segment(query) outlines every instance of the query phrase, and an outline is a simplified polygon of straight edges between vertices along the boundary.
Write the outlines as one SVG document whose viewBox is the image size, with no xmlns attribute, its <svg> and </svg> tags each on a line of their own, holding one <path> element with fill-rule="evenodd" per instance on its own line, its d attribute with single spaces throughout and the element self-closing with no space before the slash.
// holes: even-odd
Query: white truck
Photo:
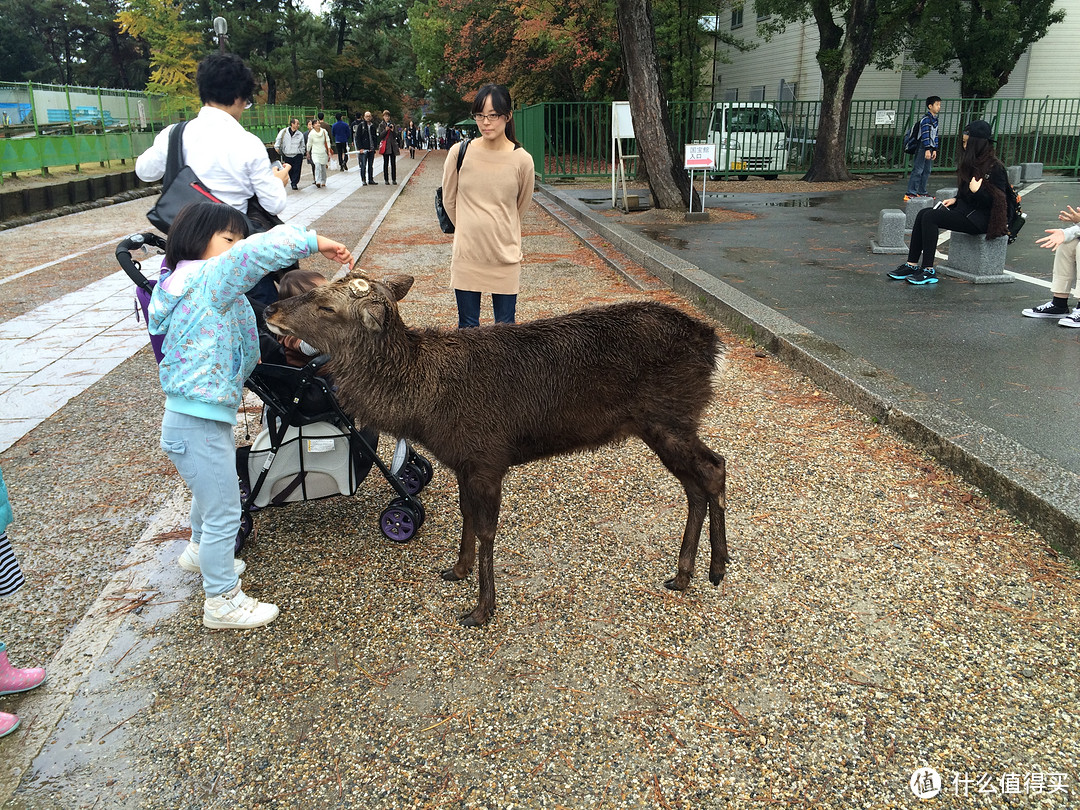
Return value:
<svg viewBox="0 0 1080 810">
<path fill-rule="evenodd" d="M 716 172 L 714 179 L 735 173 L 741 180 L 746 180 L 750 174 L 763 176 L 766 180 L 773 180 L 787 167 L 789 154 L 788 134 L 778 111 L 772 104 L 760 102 L 717 102 L 712 112 L 706 141 L 714 145 Z"/>
</svg>

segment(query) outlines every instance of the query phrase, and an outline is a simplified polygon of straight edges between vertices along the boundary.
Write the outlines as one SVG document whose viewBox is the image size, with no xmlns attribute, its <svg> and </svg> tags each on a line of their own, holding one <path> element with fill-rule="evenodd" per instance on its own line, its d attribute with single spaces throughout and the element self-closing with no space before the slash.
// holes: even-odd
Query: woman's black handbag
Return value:
<svg viewBox="0 0 1080 810">
<path fill-rule="evenodd" d="M 169 228 L 182 208 L 194 202 L 221 202 L 199 179 L 190 167 L 182 163 L 182 148 L 181 137 L 187 121 L 174 125 L 170 134 L 167 158 L 161 194 L 153 208 L 147 213 L 147 217 L 152 224 L 164 233 L 168 233 Z"/>
<path fill-rule="evenodd" d="M 447 234 L 453 234 L 455 231 L 455 226 L 449 217 L 444 207 L 443 202 L 442 187 L 440 186 L 435 193 L 435 207 L 436 213 L 441 230 Z M 457 158 L 456 165 L 456 171 L 460 172 L 461 165 L 469 142 L 466 140 L 462 142 Z"/>
</svg>

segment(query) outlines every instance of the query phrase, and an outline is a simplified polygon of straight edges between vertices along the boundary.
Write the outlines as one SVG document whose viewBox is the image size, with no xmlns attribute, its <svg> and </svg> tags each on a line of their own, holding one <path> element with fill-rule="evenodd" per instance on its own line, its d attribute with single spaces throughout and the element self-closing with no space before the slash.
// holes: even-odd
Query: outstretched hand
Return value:
<svg viewBox="0 0 1080 810">
<path fill-rule="evenodd" d="M 1045 231 L 1048 235 L 1038 239 L 1035 242 L 1042 247 L 1054 250 L 1064 242 L 1064 233 L 1062 229 L 1048 229 Z"/>
<path fill-rule="evenodd" d="M 348 248 L 344 245 L 340 243 L 322 236 L 317 236 L 318 250 L 322 255 L 331 260 L 347 266 L 351 269 L 353 262 L 353 258 Z"/>
<path fill-rule="evenodd" d="M 1071 206 L 1067 206 L 1067 210 L 1059 212 L 1059 220 L 1074 223 L 1080 223 L 1080 210 L 1075 209 Z"/>
</svg>

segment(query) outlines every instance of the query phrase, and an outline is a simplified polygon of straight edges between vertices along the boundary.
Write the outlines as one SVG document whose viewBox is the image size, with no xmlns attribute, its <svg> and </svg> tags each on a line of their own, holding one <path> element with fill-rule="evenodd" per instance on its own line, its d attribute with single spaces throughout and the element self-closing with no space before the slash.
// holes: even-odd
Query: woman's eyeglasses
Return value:
<svg viewBox="0 0 1080 810">
<path fill-rule="evenodd" d="M 491 115 L 480 113 L 479 114 L 475 114 L 471 117 L 478 123 L 495 122 L 502 118 L 506 117 L 505 114 L 492 113 Z"/>
</svg>

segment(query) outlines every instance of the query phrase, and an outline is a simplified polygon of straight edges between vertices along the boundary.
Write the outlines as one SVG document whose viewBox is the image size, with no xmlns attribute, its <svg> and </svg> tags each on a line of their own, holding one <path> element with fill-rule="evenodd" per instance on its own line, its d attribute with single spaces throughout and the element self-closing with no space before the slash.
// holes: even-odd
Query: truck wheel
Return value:
<svg viewBox="0 0 1080 810">
<path fill-rule="evenodd" d="M 778 175 L 774 174 L 770 174 L 772 175 L 763 175 L 763 178 L 768 181 L 774 181 L 778 179 Z"/>
<path fill-rule="evenodd" d="M 740 181 L 747 181 L 749 176 L 750 175 L 742 174 L 737 176 Z"/>
</svg>

